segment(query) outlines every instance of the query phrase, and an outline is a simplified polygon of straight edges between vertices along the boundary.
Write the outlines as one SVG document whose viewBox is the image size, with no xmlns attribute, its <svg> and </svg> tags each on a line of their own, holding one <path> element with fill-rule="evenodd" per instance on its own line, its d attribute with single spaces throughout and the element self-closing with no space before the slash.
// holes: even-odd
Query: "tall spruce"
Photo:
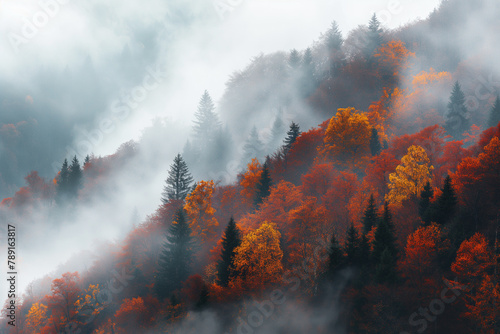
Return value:
<svg viewBox="0 0 500 334">
<path fill-rule="evenodd" d="M 347 265 L 359 265 L 359 252 L 360 240 L 359 235 L 357 230 L 352 222 L 347 232 L 346 242 L 345 243 L 344 250 L 346 254 L 346 261 Z"/>
<path fill-rule="evenodd" d="M 378 214 L 373 194 L 371 194 L 369 200 L 368 204 L 364 212 L 363 219 L 362 218 L 363 228 L 363 232 L 364 234 L 369 233 L 374 226 L 376 226 L 379 220 Z"/>
<path fill-rule="evenodd" d="M 337 240 L 335 233 L 333 233 L 330 242 L 328 250 L 328 259 L 326 273 L 326 278 L 329 280 L 333 280 L 338 272 L 342 268 L 344 261 L 344 255 L 342 250 Z"/>
<path fill-rule="evenodd" d="M 285 152 L 285 154 L 289 154 L 288 153 L 297 139 L 301 133 L 299 125 L 294 122 L 293 121 L 290 125 L 288 132 L 287 130 L 287 135 L 285 139 L 284 140 L 284 145 L 283 145 Z"/>
<path fill-rule="evenodd" d="M 381 152 L 382 148 L 382 147 L 378 133 L 377 129 L 373 128 L 372 128 L 370 140 L 369 145 L 372 156 L 376 156 L 377 155 Z"/>
<path fill-rule="evenodd" d="M 437 199 L 435 208 L 434 209 L 434 218 L 437 223 L 441 224 L 445 224 L 451 220 L 454 216 L 457 204 L 457 198 L 451 182 L 451 177 L 447 176 L 444 182 L 441 195 Z"/>
<path fill-rule="evenodd" d="M 462 134 L 468 130 L 470 126 L 469 121 L 469 112 L 466 107 L 465 102 L 465 95 L 458 81 L 456 81 L 453 87 L 450 98 L 445 115 L 445 128 L 448 134 L 452 135 L 456 139 L 462 138 Z"/>
<path fill-rule="evenodd" d="M 421 218 L 425 225 L 429 225 L 431 221 L 432 217 L 431 201 L 430 203 L 430 201 L 433 196 L 434 192 L 430 184 L 430 182 L 427 182 L 422 191 L 420 195 L 419 208 L 419 214 Z"/>
<path fill-rule="evenodd" d="M 492 127 L 497 126 L 500 121 L 500 98 L 498 95 L 493 106 L 491 110 L 490 111 L 488 122 L 488 127 Z"/>
<path fill-rule="evenodd" d="M 222 238 L 222 249 L 221 258 L 218 263 L 217 267 L 218 271 L 217 274 L 218 280 L 218 284 L 222 286 L 226 287 L 233 276 L 236 276 L 235 269 L 234 261 L 235 255 L 235 250 L 241 243 L 241 233 L 234 220 L 232 216 L 225 230 L 224 234 Z"/>
<path fill-rule="evenodd" d="M 254 126 L 251 131 L 249 136 L 246 141 L 243 148 L 243 155 L 241 165 L 246 166 L 253 158 L 257 158 L 259 160 L 263 159 L 264 151 L 264 145 L 260 139 L 256 127 Z"/>
<path fill-rule="evenodd" d="M 67 197 L 69 189 L 69 170 L 68 163 L 67 159 L 64 159 L 61 169 L 59 173 L 56 178 L 56 203 L 61 204 Z"/>
<path fill-rule="evenodd" d="M 395 232 L 395 228 L 392 220 L 392 216 L 387 202 L 385 202 L 383 214 L 381 219 L 376 230 L 373 242 L 373 251 L 372 256 L 373 260 L 376 265 L 380 263 L 382 259 L 382 254 L 386 248 L 387 248 L 393 258 L 393 259 L 397 259 L 398 252 L 396 242 Z"/>
<path fill-rule="evenodd" d="M 189 171 L 189 169 L 186 163 L 179 153 L 174 159 L 169 171 L 168 176 L 165 182 L 164 191 L 163 190 L 161 201 L 165 204 L 172 200 L 184 200 L 189 193 L 192 189 L 193 181 L 194 181 Z"/>
<path fill-rule="evenodd" d="M 367 60 L 371 60 L 375 51 L 382 45 L 383 41 L 383 31 L 380 22 L 374 13 L 369 22 L 368 27 L 367 38 L 365 48 L 365 56 Z"/>
<path fill-rule="evenodd" d="M 267 198 L 270 194 L 270 190 L 272 185 L 272 181 L 270 176 L 268 159 L 267 158 L 265 164 L 264 162 L 262 173 L 259 181 L 256 186 L 257 187 L 256 191 L 255 200 L 254 202 L 256 206 L 260 205 L 266 197 Z"/>
<path fill-rule="evenodd" d="M 301 57 L 299 52 L 295 49 L 293 49 L 292 51 L 291 49 L 288 59 L 288 64 L 293 71 L 295 71 L 299 69 L 301 64 Z"/>
<path fill-rule="evenodd" d="M 175 221 L 173 221 L 166 234 L 166 240 L 163 246 L 159 259 L 159 266 L 156 277 L 155 289 L 158 296 L 162 299 L 170 296 L 173 291 L 181 287 L 181 283 L 187 279 L 191 271 L 191 266 L 193 259 L 193 243 L 191 235 L 191 230 L 188 223 L 183 209 L 180 209 L 177 213 Z"/>
<path fill-rule="evenodd" d="M 83 173 L 79 162 L 76 156 L 74 156 L 74 157 L 70 166 L 69 165 L 68 184 L 69 192 L 69 196 L 73 198 L 77 197 L 78 193 L 82 186 L 83 178 Z"/>
<path fill-rule="evenodd" d="M 218 116 L 215 112 L 215 107 L 213 102 L 207 90 L 205 90 L 200 100 L 195 116 L 194 124 L 193 128 L 195 141 L 199 146 L 203 147 L 209 144 L 214 138 L 216 132 L 220 129 L 221 125 Z"/>
</svg>

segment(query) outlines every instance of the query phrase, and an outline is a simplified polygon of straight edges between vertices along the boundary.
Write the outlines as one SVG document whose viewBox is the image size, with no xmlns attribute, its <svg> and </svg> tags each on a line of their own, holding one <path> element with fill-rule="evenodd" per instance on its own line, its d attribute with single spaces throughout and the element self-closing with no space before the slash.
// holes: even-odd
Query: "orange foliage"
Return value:
<svg viewBox="0 0 500 334">
<path fill-rule="evenodd" d="M 373 56 L 378 59 L 379 65 L 384 71 L 391 74 L 396 77 L 402 72 L 403 72 L 409 68 L 409 58 L 415 57 L 415 53 L 411 52 L 405 47 L 405 43 L 401 41 L 397 40 L 393 40 L 381 46 Z"/>
<path fill-rule="evenodd" d="M 124 299 L 120 307 L 116 312 L 114 316 L 117 324 L 121 329 L 120 333 L 136 333 L 137 329 L 143 328 L 149 323 L 148 312 L 142 297 L 138 297 L 136 298 L 128 299 Z"/>
<path fill-rule="evenodd" d="M 215 189 L 214 181 L 200 181 L 193 192 L 190 193 L 186 198 L 186 203 L 184 207 L 190 219 L 190 226 L 193 236 L 201 238 L 202 242 L 213 241 L 216 236 L 216 227 L 219 225 L 214 216 L 215 210 L 212 206 L 212 195 Z"/>
<path fill-rule="evenodd" d="M 257 158 L 253 158 L 251 162 L 247 166 L 247 171 L 241 176 L 240 183 L 241 187 L 242 185 L 241 195 L 246 201 L 248 205 L 252 205 L 255 198 L 256 191 L 256 187 L 260 180 L 263 171 L 262 167 Z"/>
</svg>

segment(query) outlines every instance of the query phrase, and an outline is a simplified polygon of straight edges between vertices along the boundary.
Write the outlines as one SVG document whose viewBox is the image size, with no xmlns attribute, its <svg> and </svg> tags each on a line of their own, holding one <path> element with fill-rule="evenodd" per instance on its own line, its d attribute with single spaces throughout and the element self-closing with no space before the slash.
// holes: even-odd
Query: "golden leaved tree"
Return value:
<svg viewBox="0 0 500 334">
<path fill-rule="evenodd" d="M 44 325 L 47 320 L 47 308 L 44 304 L 38 303 L 33 304 L 28 313 L 26 320 L 26 326 L 28 330 L 32 333 L 39 333 L 44 326 Z"/>
<path fill-rule="evenodd" d="M 216 234 L 216 228 L 219 224 L 214 215 L 216 211 L 212 206 L 212 199 L 215 188 L 214 182 L 212 181 L 202 181 L 198 183 L 194 191 L 191 192 L 186 198 L 186 203 L 184 208 L 187 213 L 190 220 L 190 226 L 193 236 L 201 238 L 202 243 L 215 238 Z"/>
<path fill-rule="evenodd" d="M 409 147 L 406 155 L 402 157 L 401 162 L 396 168 L 396 172 L 389 174 L 389 192 L 386 196 L 386 200 L 395 205 L 401 205 L 402 201 L 412 198 L 417 198 L 422 191 L 426 183 L 431 181 L 431 172 L 434 167 L 430 165 L 430 161 L 424 149 L 420 146 L 413 145 Z"/>
</svg>

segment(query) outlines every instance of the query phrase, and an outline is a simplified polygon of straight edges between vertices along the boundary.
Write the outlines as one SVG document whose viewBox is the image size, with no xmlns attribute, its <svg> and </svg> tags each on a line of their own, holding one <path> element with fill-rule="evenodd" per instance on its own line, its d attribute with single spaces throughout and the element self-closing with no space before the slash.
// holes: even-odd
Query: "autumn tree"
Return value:
<svg viewBox="0 0 500 334">
<path fill-rule="evenodd" d="M 325 158 L 332 159 L 335 163 L 344 168 L 358 164 L 369 154 L 370 150 L 369 144 L 371 135 L 371 129 L 366 115 L 352 108 L 340 108 L 337 112 L 336 116 L 332 117 L 330 121 L 324 137 L 324 145 L 319 149 L 321 155 Z"/>
<path fill-rule="evenodd" d="M 44 326 L 47 320 L 47 308 L 44 304 L 38 303 L 34 303 L 31 307 L 26 318 L 26 328 L 32 333 L 39 333 Z"/>
<path fill-rule="evenodd" d="M 436 204 L 433 211 L 433 218 L 436 222 L 440 224 L 444 224 L 450 221 L 453 217 L 455 213 L 458 201 L 453 188 L 451 177 L 447 176 L 444 182 L 441 195 L 437 198 Z"/>
<path fill-rule="evenodd" d="M 233 283 L 237 286 L 240 286 L 249 290 L 254 291 L 273 283 L 280 282 L 283 269 L 282 264 L 283 253 L 280 244 L 281 233 L 275 227 L 273 223 L 263 222 L 259 228 L 246 234 L 243 238 L 240 246 L 235 249 L 235 264 L 236 270 L 239 274 Z"/>
<path fill-rule="evenodd" d="M 255 204 L 256 206 L 260 205 L 263 201 L 263 200 L 269 196 L 271 187 L 272 185 L 272 181 L 270 175 L 268 164 L 267 160 L 263 166 L 262 171 L 259 182 L 258 182 L 256 186 L 257 186 L 255 199 Z"/>
<path fill-rule="evenodd" d="M 469 112 L 465 104 L 465 95 L 458 81 L 456 81 L 453 88 L 448 105 L 447 111 L 445 115 L 445 128 L 448 134 L 452 135 L 454 138 L 459 139 L 461 138 L 462 134 L 468 130 L 470 126 L 470 117 Z"/>
<path fill-rule="evenodd" d="M 217 225 L 219 225 L 217 220 L 214 216 L 216 210 L 212 207 L 212 199 L 215 188 L 214 182 L 212 181 L 202 181 L 198 183 L 196 187 L 186 198 L 186 203 L 184 208 L 190 220 L 190 224 L 189 226 L 192 231 L 193 236 L 200 238 L 202 242 L 206 242 L 215 238 Z"/>
<path fill-rule="evenodd" d="M 493 106 L 490 111 L 490 112 L 487 125 L 488 127 L 492 127 L 497 126 L 500 121 L 500 96 L 497 96 L 497 97 Z"/>
<path fill-rule="evenodd" d="M 363 230 L 363 234 L 365 234 L 369 233 L 372 229 L 372 228 L 376 226 L 379 220 L 378 214 L 373 194 L 370 194 L 370 196 L 368 204 L 364 212 L 363 219 L 362 218 Z"/>
<path fill-rule="evenodd" d="M 411 198 L 415 199 L 419 196 L 427 182 L 430 182 L 431 178 L 431 172 L 434 166 L 430 166 L 430 161 L 424 149 L 419 146 L 413 145 L 409 147 L 406 155 L 402 157 L 401 162 L 396 168 L 396 172 L 389 174 L 389 192 L 385 199 L 396 205 L 400 205 L 403 201 Z"/>
<path fill-rule="evenodd" d="M 141 332 L 148 324 L 150 320 L 148 317 L 148 311 L 146 306 L 142 297 L 135 297 L 137 298 L 124 299 L 120 307 L 116 312 L 114 316 L 116 320 L 117 325 L 128 332 Z"/>
<path fill-rule="evenodd" d="M 194 246 L 191 235 L 191 230 L 188 224 L 183 210 L 179 209 L 175 221 L 173 221 L 166 235 L 166 240 L 159 258 L 159 267 L 156 276 L 155 288 L 157 295 L 161 298 L 165 298 L 173 291 L 180 287 L 181 283 L 188 277 L 191 270 L 191 265 L 193 261 L 193 248 Z"/>
<path fill-rule="evenodd" d="M 172 200 L 184 200 L 189 193 L 193 187 L 193 178 L 190 173 L 188 167 L 186 163 L 179 153 L 174 159 L 169 171 L 168 176 L 165 182 L 164 190 L 161 199 L 164 205 L 165 204 Z"/>
<path fill-rule="evenodd" d="M 63 274 L 61 278 L 53 280 L 51 287 L 51 295 L 47 296 L 48 306 L 53 318 L 62 319 L 61 324 L 67 323 L 73 319 L 76 313 L 75 303 L 77 300 L 81 292 L 79 285 L 79 276 L 78 272 L 70 273 Z"/>
<path fill-rule="evenodd" d="M 217 268 L 218 283 L 222 286 L 227 286 L 230 280 L 235 274 L 235 249 L 240 246 L 241 242 L 241 232 L 237 226 L 232 216 L 222 238 L 222 249 L 221 258 L 218 263 Z"/>
</svg>

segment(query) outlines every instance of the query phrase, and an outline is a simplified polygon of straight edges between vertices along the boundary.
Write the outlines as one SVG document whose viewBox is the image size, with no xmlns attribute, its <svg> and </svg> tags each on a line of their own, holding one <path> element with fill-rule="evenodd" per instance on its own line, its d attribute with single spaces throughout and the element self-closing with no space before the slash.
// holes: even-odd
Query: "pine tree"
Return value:
<svg viewBox="0 0 500 334">
<path fill-rule="evenodd" d="M 327 265 L 326 274 L 327 279 L 332 280 L 336 277 L 335 276 L 341 268 L 344 262 L 344 255 L 342 250 L 339 245 L 335 235 L 335 233 L 333 233 L 331 238 L 329 247 L 328 252 L 328 261 Z"/>
<path fill-rule="evenodd" d="M 222 239 L 222 251 L 221 258 L 218 263 L 217 267 L 218 271 L 217 275 L 218 277 L 218 284 L 222 286 L 226 287 L 232 277 L 236 276 L 234 264 L 235 250 L 241 243 L 241 233 L 234 220 L 232 216 L 227 226 Z"/>
<path fill-rule="evenodd" d="M 90 159 L 89 155 L 86 155 L 83 166 L 86 166 L 89 162 L 90 164 Z"/>
<path fill-rule="evenodd" d="M 268 159 L 266 159 L 266 161 L 263 166 L 263 170 L 259 181 L 257 184 L 257 188 L 255 198 L 255 204 L 256 206 L 260 205 L 263 201 L 263 200 L 269 196 L 272 183 L 268 166 Z"/>
<path fill-rule="evenodd" d="M 378 283 L 394 283 L 397 279 L 396 265 L 396 261 L 394 257 L 388 248 L 385 248 L 381 255 L 380 262 L 376 266 L 375 273 L 375 277 Z"/>
<path fill-rule="evenodd" d="M 349 265 L 355 265 L 359 264 L 359 251 L 360 241 L 357 229 L 353 226 L 355 225 L 351 223 L 350 227 L 347 232 L 346 240 L 344 248 L 346 255 L 346 263 Z"/>
<path fill-rule="evenodd" d="M 436 202 L 436 206 L 434 210 L 434 218 L 436 222 L 440 224 L 444 224 L 450 221 L 453 217 L 455 213 L 457 202 L 457 198 L 451 182 L 451 177 L 447 175 L 442 190 L 442 194 L 438 198 Z"/>
<path fill-rule="evenodd" d="M 294 49 L 290 51 L 290 52 L 288 60 L 288 64 L 293 71 L 298 70 L 300 67 L 301 61 L 301 57 L 299 52 L 295 49 Z"/>
<path fill-rule="evenodd" d="M 214 139 L 214 135 L 221 126 L 221 124 L 216 113 L 214 112 L 215 108 L 214 104 L 208 92 L 207 93 L 206 89 L 200 100 L 197 111 L 195 114 L 195 119 L 193 129 L 195 138 L 200 146 L 204 147 L 210 142 Z"/>
<path fill-rule="evenodd" d="M 267 148 L 268 152 L 272 152 L 279 148 L 281 142 L 286 133 L 285 125 L 282 119 L 282 114 L 281 109 L 276 116 L 271 131 L 271 137 L 267 145 Z"/>
<path fill-rule="evenodd" d="M 445 116 L 445 128 L 448 134 L 452 135 L 455 139 L 459 139 L 463 136 L 461 135 L 468 130 L 470 126 L 469 121 L 469 112 L 465 105 L 465 95 L 462 90 L 460 84 L 456 81 L 453 88 L 448 105 L 447 113 L 446 111 Z"/>
<path fill-rule="evenodd" d="M 177 213 L 176 219 L 170 226 L 166 235 L 166 240 L 159 258 L 159 268 L 157 272 L 155 287 L 157 295 L 162 299 L 168 297 L 172 292 L 180 287 L 182 282 L 186 280 L 190 274 L 193 257 L 193 243 L 191 235 L 191 230 L 186 220 L 184 210 L 180 209 Z"/>
<path fill-rule="evenodd" d="M 188 167 L 186 163 L 179 153 L 174 159 L 169 171 L 168 176 L 165 182 L 164 191 L 163 190 L 161 201 L 165 204 L 172 200 L 184 200 L 189 193 L 191 192 L 193 183 L 193 178 L 190 173 Z"/>
<path fill-rule="evenodd" d="M 69 171 L 68 162 L 65 158 L 61 168 L 61 169 L 56 179 L 57 183 L 56 184 L 56 195 L 57 193 L 56 201 L 60 204 L 65 200 L 69 190 Z"/>
<path fill-rule="evenodd" d="M 420 195 L 419 208 L 419 214 L 422 220 L 425 224 L 425 225 L 429 225 L 430 224 L 432 215 L 431 214 L 430 201 L 433 196 L 434 192 L 430 184 L 430 182 L 427 182 L 423 190 Z"/>
<path fill-rule="evenodd" d="M 315 70 L 315 66 L 313 62 L 312 52 L 310 48 L 307 48 L 304 53 L 302 60 L 301 67 L 301 92 L 303 96 L 308 96 L 314 91 L 315 87 L 315 78 L 314 74 Z"/>
<path fill-rule="evenodd" d="M 263 158 L 264 152 L 264 146 L 262 142 L 259 138 L 259 135 L 255 126 L 251 130 L 249 137 L 247 139 L 243 148 L 243 158 L 241 164 L 245 167 L 253 158 L 257 158 L 259 160 Z"/>
<path fill-rule="evenodd" d="M 80 165 L 78 160 L 76 156 L 74 156 L 71 166 L 69 167 L 68 180 L 68 193 L 71 198 L 77 197 L 78 193 L 82 186 L 83 177 L 83 173 Z"/>
<path fill-rule="evenodd" d="M 392 221 L 392 218 L 387 201 L 384 205 L 384 210 L 382 218 L 379 223 L 378 227 L 375 233 L 373 244 L 373 251 L 372 255 L 373 261 L 376 265 L 380 264 L 382 260 L 382 254 L 386 248 L 387 248 L 392 258 L 396 261 L 398 252 L 396 242 L 395 232 L 395 228 Z"/>
<path fill-rule="evenodd" d="M 283 146 L 285 150 L 285 154 L 289 154 L 288 153 L 297 139 L 301 133 L 299 125 L 294 122 L 292 122 L 287 133 L 287 136 L 284 141 L 284 145 Z"/>
<path fill-rule="evenodd" d="M 498 95 L 493 106 L 491 110 L 490 109 L 490 113 L 488 121 L 488 127 L 492 127 L 497 126 L 500 121 L 500 98 Z"/>
<path fill-rule="evenodd" d="M 204 309 L 208 306 L 209 302 L 209 291 L 207 286 L 204 282 L 201 289 L 199 298 L 195 305 L 195 310 L 200 311 Z"/>
<path fill-rule="evenodd" d="M 359 244 L 359 261 L 362 266 L 368 265 L 370 260 L 371 254 L 371 249 L 370 244 L 368 238 L 366 234 L 362 234 Z"/>
<path fill-rule="evenodd" d="M 380 142 L 380 137 L 379 139 L 378 131 L 374 128 L 372 128 L 371 133 L 370 144 L 370 148 L 372 156 L 376 156 L 377 155 L 381 152 L 382 148 L 382 146 Z"/>
<path fill-rule="evenodd" d="M 377 210 L 373 194 L 371 194 L 370 197 L 367 208 L 365 210 L 362 222 L 363 224 L 363 232 L 364 234 L 369 233 L 374 226 L 376 226 L 379 219 Z"/>
<path fill-rule="evenodd" d="M 341 50 L 342 45 L 344 41 L 341 32 L 337 23 L 333 20 L 331 27 L 325 36 L 325 43 L 328 51 L 329 65 L 329 76 L 332 77 L 337 73 L 339 69 L 342 65 L 345 59 L 343 52 Z"/>
<path fill-rule="evenodd" d="M 375 51 L 382 45 L 383 41 L 383 30 L 381 29 L 379 19 L 378 21 L 377 17 L 374 13 L 369 22 L 368 28 L 366 49 L 365 50 L 365 56 L 367 60 L 371 59 Z"/>
</svg>

